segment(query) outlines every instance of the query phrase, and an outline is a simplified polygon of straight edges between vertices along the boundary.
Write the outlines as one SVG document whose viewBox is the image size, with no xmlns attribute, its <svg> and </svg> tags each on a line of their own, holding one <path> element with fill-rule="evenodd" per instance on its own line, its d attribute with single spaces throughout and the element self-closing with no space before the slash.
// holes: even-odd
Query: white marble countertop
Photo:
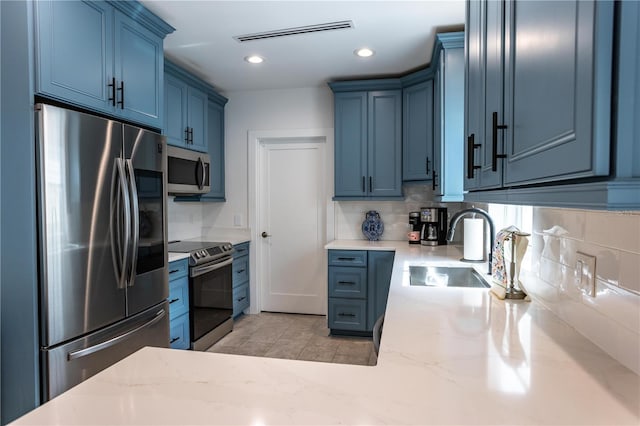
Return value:
<svg viewBox="0 0 640 426">
<path fill-rule="evenodd" d="M 499 301 L 485 289 L 433 288 L 408 285 L 409 265 L 459 265 L 460 250 L 452 246 L 428 247 L 410 246 L 405 242 L 385 242 L 375 243 L 334 241 L 327 248 L 392 249 L 396 251 L 378 363 L 372 367 L 276 359 L 152 348 L 141 350 L 17 420 L 16 424 L 223 424 L 279 425 L 328 424 L 537 424 L 640 424 L 640 377 L 618 363 L 537 302 Z"/>
<path fill-rule="evenodd" d="M 169 252 L 168 255 L 168 262 L 178 261 L 179 260 L 184 259 L 189 257 L 189 253 L 183 253 Z"/>
</svg>

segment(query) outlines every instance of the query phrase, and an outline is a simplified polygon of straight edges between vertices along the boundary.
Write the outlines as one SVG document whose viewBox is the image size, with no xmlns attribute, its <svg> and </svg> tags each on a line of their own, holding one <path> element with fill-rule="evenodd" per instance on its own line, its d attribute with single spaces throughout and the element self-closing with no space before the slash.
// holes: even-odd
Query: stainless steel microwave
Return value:
<svg viewBox="0 0 640 426">
<path fill-rule="evenodd" d="M 168 187 L 168 194 L 192 195 L 209 193 L 210 189 L 210 158 L 208 154 L 189 150 L 173 146 L 167 146 Z"/>
</svg>

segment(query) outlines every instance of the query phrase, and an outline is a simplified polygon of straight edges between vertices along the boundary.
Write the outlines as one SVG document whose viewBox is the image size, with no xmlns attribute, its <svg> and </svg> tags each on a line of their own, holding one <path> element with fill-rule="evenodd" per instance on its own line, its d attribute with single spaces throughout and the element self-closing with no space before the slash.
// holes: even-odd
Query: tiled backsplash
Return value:
<svg viewBox="0 0 640 426">
<path fill-rule="evenodd" d="M 195 202 L 181 202 L 177 203 L 173 201 L 173 197 L 169 197 L 167 201 L 168 241 L 200 237 L 202 235 L 203 217 L 203 203 Z"/>
<path fill-rule="evenodd" d="M 519 224 L 522 230 L 532 233 L 528 255 L 523 267 L 522 282 L 529 293 L 577 330 L 627 367 L 640 374 L 640 212 L 613 212 L 585 210 L 489 205 L 489 210 L 497 223 L 497 229 L 514 223 L 514 218 L 522 218 L 526 224 Z M 596 296 L 592 297 L 581 292 L 575 281 L 576 252 L 580 252 L 596 257 Z M 501 215 L 511 217 L 505 221 Z"/>
<path fill-rule="evenodd" d="M 434 203 L 432 190 L 430 185 L 416 184 L 408 184 L 403 187 L 405 201 L 348 201 L 335 203 L 335 239 L 365 239 L 360 227 L 365 218 L 365 213 L 370 210 L 376 210 L 380 215 L 384 225 L 384 231 L 381 237 L 382 240 L 407 240 L 407 232 L 409 231 L 408 218 L 409 213 L 413 211 L 419 211 L 421 207 L 447 207 L 449 217 L 467 205 L 463 203 Z M 462 241 L 463 236 L 460 225 L 460 232 L 456 232 L 454 241 Z"/>
</svg>

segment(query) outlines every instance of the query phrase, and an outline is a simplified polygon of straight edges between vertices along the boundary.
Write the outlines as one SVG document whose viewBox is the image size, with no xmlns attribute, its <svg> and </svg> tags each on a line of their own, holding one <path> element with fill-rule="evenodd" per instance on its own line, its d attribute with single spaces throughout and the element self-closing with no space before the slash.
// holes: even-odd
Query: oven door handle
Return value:
<svg viewBox="0 0 640 426">
<path fill-rule="evenodd" d="M 234 258 L 230 258 L 226 260 L 212 265 L 206 265 L 198 267 L 192 268 L 190 275 L 192 277 L 196 277 L 209 272 L 219 269 L 232 264 Z"/>
</svg>

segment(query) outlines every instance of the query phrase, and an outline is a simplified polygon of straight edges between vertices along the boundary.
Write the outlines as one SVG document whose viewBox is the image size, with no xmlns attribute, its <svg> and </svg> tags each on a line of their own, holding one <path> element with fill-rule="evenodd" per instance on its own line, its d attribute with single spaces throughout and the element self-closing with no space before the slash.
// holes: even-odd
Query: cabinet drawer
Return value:
<svg viewBox="0 0 640 426">
<path fill-rule="evenodd" d="M 184 276 L 184 277 L 169 281 L 169 299 L 170 319 L 172 320 L 189 311 L 188 277 Z"/>
<path fill-rule="evenodd" d="M 366 300 L 354 299 L 330 298 L 329 303 L 328 322 L 329 328 L 339 330 L 366 331 L 366 308 L 367 304 Z"/>
<path fill-rule="evenodd" d="M 238 259 L 233 260 L 232 270 L 232 274 L 233 288 L 248 281 L 249 279 L 249 256 L 245 256 Z"/>
<path fill-rule="evenodd" d="M 189 326 L 189 317 L 188 312 L 170 321 L 170 347 L 174 349 L 190 349 Z"/>
<path fill-rule="evenodd" d="M 170 281 L 187 275 L 188 269 L 188 258 L 183 259 L 172 262 L 169 263 L 169 279 Z"/>
<path fill-rule="evenodd" d="M 233 289 L 233 317 L 235 317 L 242 313 L 245 309 L 249 307 L 250 303 L 249 294 L 249 283 L 245 283 Z"/>
<path fill-rule="evenodd" d="M 367 251 L 363 250 L 330 250 L 328 254 L 328 261 L 329 265 L 334 266 L 367 266 Z"/>
<path fill-rule="evenodd" d="M 245 256 L 249 254 L 249 242 L 245 242 L 247 243 L 243 243 L 235 245 L 234 246 L 235 253 L 234 251 L 233 255 L 234 259 L 236 259 L 240 257 Z"/>
<path fill-rule="evenodd" d="M 363 268 L 336 266 L 329 267 L 329 297 L 356 298 L 365 299 L 367 296 L 367 269 Z"/>
</svg>

